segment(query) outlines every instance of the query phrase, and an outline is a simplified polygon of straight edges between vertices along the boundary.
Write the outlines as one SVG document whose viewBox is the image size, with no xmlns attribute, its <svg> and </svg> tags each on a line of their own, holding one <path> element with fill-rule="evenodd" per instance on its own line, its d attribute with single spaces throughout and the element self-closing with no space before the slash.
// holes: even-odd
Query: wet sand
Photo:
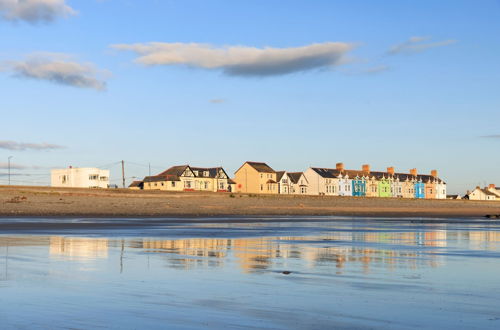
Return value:
<svg viewBox="0 0 500 330">
<path fill-rule="evenodd" d="M 5 217 L 132 217 L 200 217 L 243 216 L 346 216 L 448 218 L 479 218 L 492 214 L 500 214 L 500 202 L 491 202 L 456 200 L 419 200 L 384 198 L 334 197 L 326 196 L 313 196 L 259 195 L 220 193 L 142 191 L 135 191 L 124 189 L 102 190 L 16 186 L 0 186 L 0 216 Z"/>
<path fill-rule="evenodd" d="M 262 217 L 262 220 L 303 220 L 299 222 L 258 222 L 258 216 L 253 223 L 232 223 L 230 218 L 220 217 L 206 223 L 171 223 L 148 228 L 78 231 L 58 230 L 16 233 L 3 233 L 1 224 L 21 222 L 40 223 L 42 219 L 0 218 L 0 328 L 5 329 L 109 329 L 243 329 L 498 329 L 500 325 L 498 271 L 500 264 L 500 223 L 496 222 L 487 224 L 470 223 L 413 223 L 394 219 L 388 222 L 359 218 L 348 220 L 320 221 L 315 217 Z M 71 224 L 78 222 L 99 225 L 103 223 L 127 224 L 139 222 L 141 219 L 54 219 L 47 216 L 43 221 Z M 155 219 L 142 219 L 153 225 Z"/>
</svg>

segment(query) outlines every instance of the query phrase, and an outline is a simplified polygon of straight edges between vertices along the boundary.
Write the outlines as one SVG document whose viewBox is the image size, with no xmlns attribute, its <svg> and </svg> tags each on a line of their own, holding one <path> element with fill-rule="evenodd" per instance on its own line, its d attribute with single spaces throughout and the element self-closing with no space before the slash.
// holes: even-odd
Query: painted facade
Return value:
<svg viewBox="0 0 500 330">
<path fill-rule="evenodd" d="M 266 164 L 261 162 L 252 162 L 246 161 L 235 173 L 234 181 L 236 182 L 236 191 L 243 193 L 251 193 L 278 194 L 279 192 L 279 184 L 277 181 L 277 173 L 270 167 Z"/>
<path fill-rule="evenodd" d="M 76 168 L 71 167 L 64 169 L 55 169 L 51 170 L 51 186 L 54 187 L 81 188 L 108 188 L 110 181 L 109 182 L 110 171 L 97 168 Z"/>
<path fill-rule="evenodd" d="M 205 168 L 197 167 L 192 167 L 188 165 L 183 165 L 179 166 L 174 166 L 157 175 L 145 177 L 143 181 L 143 190 L 186 191 L 200 191 L 223 192 L 231 191 L 231 185 L 229 177 L 222 167 Z"/>
</svg>

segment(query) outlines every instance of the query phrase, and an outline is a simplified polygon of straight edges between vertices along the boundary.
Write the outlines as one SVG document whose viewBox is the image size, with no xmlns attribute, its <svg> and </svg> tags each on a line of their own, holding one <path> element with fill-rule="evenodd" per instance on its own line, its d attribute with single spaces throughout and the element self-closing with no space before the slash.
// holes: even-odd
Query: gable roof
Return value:
<svg viewBox="0 0 500 330">
<path fill-rule="evenodd" d="M 278 171 L 276 172 L 277 176 L 276 181 L 278 181 L 279 182 L 285 173 L 285 171 Z"/>
<path fill-rule="evenodd" d="M 180 165 L 178 166 L 173 166 L 157 175 L 158 176 L 181 176 L 189 166 L 190 165 Z"/>
<path fill-rule="evenodd" d="M 292 173 L 288 173 L 287 172 L 288 176 L 292 182 L 292 183 L 297 184 L 299 182 L 300 178 L 303 174 L 303 172 L 290 172 Z"/>
<path fill-rule="evenodd" d="M 190 167 L 192 171 L 196 171 L 198 172 L 197 176 L 195 172 L 195 176 L 197 177 L 216 178 L 221 170 L 222 170 L 227 177 L 227 174 L 222 167 L 205 168 L 199 167 Z M 205 175 L 205 172 L 208 172 L 208 175 Z"/>
<path fill-rule="evenodd" d="M 238 172 L 245 164 L 251 165 L 250 166 L 253 168 L 258 172 L 263 173 L 277 173 L 272 168 L 265 163 L 261 162 L 257 162 L 247 161 L 234 173 Z"/>
<path fill-rule="evenodd" d="M 143 187 L 143 181 L 134 181 L 127 187 L 132 188 L 136 187 L 140 188 Z"/>
</svg>

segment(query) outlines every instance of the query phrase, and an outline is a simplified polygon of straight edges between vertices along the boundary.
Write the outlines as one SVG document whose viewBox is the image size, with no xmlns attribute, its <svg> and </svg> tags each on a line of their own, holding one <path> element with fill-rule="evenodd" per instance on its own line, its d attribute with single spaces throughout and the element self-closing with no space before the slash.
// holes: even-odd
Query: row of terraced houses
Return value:
<svg viewBox="0 0 500 330">
<path fill-rule="evenodd" d="M 421 199 L 446 199 L 446 183 L 438 177 L 438 173 L 434 170 L 428 175 L 418 174 L 416 169 L 412 169 L 407 173 L 400 173 L 395 171 L 394 167 L 388 167 L 386 172 L 371 170 L 369 165 L 363 165 L 360 170 L 351 170 L 345 169 L 343 163 L 337 163 L 335 168 L 326 168 L 312 167 L 303 172 L 276 171 L 265 163 L 247 161 L 235 173 L 234 178 L 230 179 L 225 170 L 221 167 L 206 168 L 192 167 L 188 165 L 174 166 L 157 175 L 145 177 L 143 181 L 134 181 L 129 187 L 133 189 L 177 191 L 198 191 L 231 192 L 258 194 L 286 194 L 342 196 L 414 198 Z"/>
</svg>

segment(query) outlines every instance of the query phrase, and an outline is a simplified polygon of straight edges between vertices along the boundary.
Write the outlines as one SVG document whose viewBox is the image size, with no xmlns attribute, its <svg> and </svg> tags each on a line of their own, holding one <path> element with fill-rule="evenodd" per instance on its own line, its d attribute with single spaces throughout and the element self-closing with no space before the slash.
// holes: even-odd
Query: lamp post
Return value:
<svg viewBox="0 0 500 330">
<path fill-rule="evenodd" d="M 12 184 L 11 183 L 11 179 L 10 177 L 11 175 L 10 171 L 11 173 L 10 167 L 11 169 L 11 158 L 13 158 L 13 156 L 9 156 L 8 159 L 8 185 Z"/>
</svg>

